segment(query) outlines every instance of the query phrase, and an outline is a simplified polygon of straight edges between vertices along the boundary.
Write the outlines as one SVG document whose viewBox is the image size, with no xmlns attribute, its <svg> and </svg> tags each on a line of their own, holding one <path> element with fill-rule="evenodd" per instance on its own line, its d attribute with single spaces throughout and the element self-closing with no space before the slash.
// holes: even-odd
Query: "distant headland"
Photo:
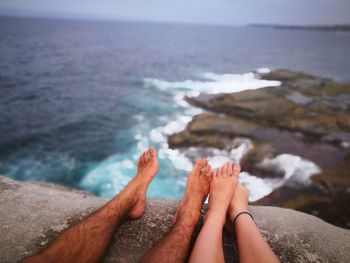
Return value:
<svg viewBox="0 0 350 263">
<path fill-rule="evenodd" d="M 282 29 L 297 30 L 301 30 L 320 31 L 325 31 L 350 32 L 350 25 L 323 25 L 285 25 L 265 24 L 248 24 L 249 27 L 262 27 L 267 28 Z"/>
</svg>

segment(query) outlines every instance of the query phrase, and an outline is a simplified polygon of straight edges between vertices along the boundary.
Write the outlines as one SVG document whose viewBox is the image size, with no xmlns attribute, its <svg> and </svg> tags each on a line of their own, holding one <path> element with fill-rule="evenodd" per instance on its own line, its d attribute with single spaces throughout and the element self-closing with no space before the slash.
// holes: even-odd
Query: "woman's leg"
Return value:
<svg viewBox="0 0 350 263">
<path fill-rule="evenodd" d="M 253 263 L 268 262 L 279 262 L 279 260 L 265 240 L 262 236 L 255 223 L 251 217 L 247 214 L 241 214 L 237 219 L 234 226 L 231 225 L 236 215 L 243 211 L 247 211 L 248 207 L 248 192 L 246 188 L 240 184 L 238 184 L 234 195 L 231 201 L 228 211 L 229 217 L 231 222 L 228 223 L 229 227 L 235 230 L 238 245 L 239 257 L 239 261 L 242 263 L 255 262 Z"/>
<path fill-rule="evenodd" d="M 215 171 L 210 187 L 208 211 L 207 212 L 204 224 L 197 239 L 190 257 L 190 263 L 202 262 L 224 262 L 224 258 L 222 242 L 222 232 L 228 207 L 233 196 L 237 183 L 237 176 L 240 172 L 240 168 L 233 165 L 233 163 L 228 163 Z"/>
</svg>

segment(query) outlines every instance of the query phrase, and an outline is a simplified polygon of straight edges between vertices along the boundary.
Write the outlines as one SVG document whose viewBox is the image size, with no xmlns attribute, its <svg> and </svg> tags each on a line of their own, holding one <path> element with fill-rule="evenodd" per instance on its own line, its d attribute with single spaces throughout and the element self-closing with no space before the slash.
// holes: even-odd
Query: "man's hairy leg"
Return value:
<svg viewBox="0 0 350 263">
<path fill-rule="evenodd" d="M 34 256 L 24 259 L 23 262 L 97 262 L 102 259 L 114 232 L 125 218 L 136 219 L 140 217 L 145 212 L 146 192 L 151 181 L 158 171 L 158 166 L 155 148 L 151 148 L 142 154 L 138 162 L 138 170 L 137 174 L 130 182 L 125 189 L 103 207 L 86 218 L 77 224 L 64 231 L 56 240 L 40 253 Z"/>
<path fill-rule="evenodd" d="M 174 217 L 174 224 L 170 230 L 159 243 L 154 246 L 149 252 L 145 254 L 141 261 L 142 262 L 165 262 L 169 263 L 176 262 L 185 262 L 189 255 L 190 245 L 193 232 L 199 220 L 201 208 L 208 194 L 212 175 L 211 167 L 206 160 L 200 160 L 195 165 L 193 169 L 190 173 L 187 180 L 187 184 L 184 196 L 178 207 L 177 211 Z"/>
</svg>

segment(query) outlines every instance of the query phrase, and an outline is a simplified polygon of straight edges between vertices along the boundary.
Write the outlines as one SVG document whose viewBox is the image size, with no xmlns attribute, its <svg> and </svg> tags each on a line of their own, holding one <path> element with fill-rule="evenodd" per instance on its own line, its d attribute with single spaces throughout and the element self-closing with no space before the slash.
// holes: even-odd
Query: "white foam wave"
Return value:
<svg viewBox="0 0 350 263">
<path fill-rule="evenodd" d="M 271 168 L 277 171 L 280 171 L 284 173 L 284 179 L 288 181 L 289 185 L 297 185 L 295 186 L 306 185 L 311 183 L 310 177 L 315 174 L 319 173 L 321 170 L 319 166 L 312 162 L 304 159 L 299 156 L 294 155 L 290 154 L 281 154 L 272 159 L 264 159 L 259 165 L 267 168 Z"/>
<path fill-rule="evenodd" d="M 177 132 L 182 131 L 186 126 L 192 119 L 192 117 L 191 116 L 187 116 L 183 115 L 185 116 L 179 116 L 176 120 L 171 122 L 165 126 L 164 126 L 163 130 L 165 134 L 170 135 Z"/>
<path fill-rule="evenodd" d="M 164 165 L 167 172 L 160 172 L 164 175 L 154 179 L 152 196 L 157 196 L 160 191 L 165 196 L 170 193 L 179 194 L 180 190 L 173 190 L 185 186 L 186 178 L 184 174 L 192 169 L 194 161 L 199 157 L 208 156 L 208 161 L 214 169 L 229 161 L 239 162 L 244 155 L 252 148 L 252 142 L 246 138 L 237 138 L 232 141 L 232 150 L 228 151 L 209 148 L 202 149 L 196 148 L 191 148 L 185 151 L 170 149 L 167 142 L 167 136 L 183 130 L 196 114 L 203 110 L 193 107 L 184 100 L 184 96 L 198 96 L 200 92 L 213 93 L 232 92 L 280 85 L 279 81 L 268 81 L 259 79 L 253 73 L 241 74 L 223 74 L 205 73 L 202 80 L 190 80 L 179 82 L 172 82 L 156 79 L 145 79 L 146 85 L 154 86 L 160 89 L 172 92 L 174 101 L 179 107 L 176 115 L 169 120 L 170 115 L 158 114 L 158 127 L 154 128 L 153 123 L 142 113 L 135 116 L 137 125 L 128 132 L 133 135 L 137 143 L 126 152 L 114 155 L 101 162 L 90 171 L 81 182 L 82 187 L 100 193 L 105 197 L 111 197 L 121 190 L 134 175 L 139 154 L 151 145 L 157 147 L 160 163 Z M 260 165 L 281 171 L 286 175 L 282 178 L 260 178 L 245 172 L 240 173 L 240 181 L 246 185 L 250 193 L 250 201 L 255 201 L 267 195 L 277 188 L 286 183 L 307 183 L 312 174 L 317 173 L 320 169 L 313 163 L 296 156 L 285 154 L 271 159 L 264 160 Z M 258 69 L 258 73 L 266 73 L 268 69 Z M 165 125 L 160 126 L 159 122 Z"/>
<path fill-rule="evenodd" d="M 158 88 L 162 90 L 168 90 L 177 89 L 179 90 L 184 89 L 192 91 L 201 92 L 210 94 L 238 92 L 246 90 L 259 89 L 259 88 L 280 86 L 282 84 L 278 81 L 274 81 L 266 80 L 259 79 L 255 74 L 250 72 L 245 74 L 225 74 L 205 73 L 201 76 L 206 80 L 188 80 L 176 82 L 172 82 L 164 80 L 153 78 L 148 78 L 144 79 L 145 84 L 149 86 L 153 86 Z"/>
<path fill-rule="evenodd" d="M 286 184 L 290 186 L 294 186 L 301 187 L 305 186 L 311 183 L 310 177 L 315 174 L 319 173 L 321 170 L 317 165 L 310 161 L 302 158 L 298 156 L 290 154 L 282 154 L 270 159 L 264 159 L 260 165 L 274 170 L 284 172 L 284 178 L 266 178 L 262 179 L 248 173 L 244 172 L 240 173 L 240 181 L 248 188 L 250 196 L 249 197 L 249 201 L 253 202 L 258 200 L 269 194 L 276 189 Z"/>
<path fill-rule="evenodd" d="M 190 116 L 192 116 L 197 115 L 203 112 L 204 111 L 199 108 L 191 107 L 187 109 L 183 112 L 187 115 Z"/>
<path fill-rule="evenodd" d="M 111 156 L 102 162 L 100 163 L 85 176 L 80 183 L 81 187 L 95 192 L 99 192 L 102 197 L 106 197 L 110 198 L 123 189 L 132 177 L 134 175 L 135 165 L 134 166 L 135 160 L 129 159 L 122 159 L 123 157 L 118 154 Z"/>
<path fill-rule="evenodd" d="M 350 148 L 350 142 L 346 141 L 342 141 L 340 144 L 340 146 L 346 149 Z"/>
<path fill-rule="evenodd" d="M 271 69 L 263 67 L 264 68 L 259 68 L 255 71 L 258 73 L 263 74 L 267 74 L 271 72 Z"/>
<path fill-rule="evenodd" d="M 164 147 L 159 150 L 159 158 L 164 159 L 169 159 L 173 165 L 176 169 L 182 170 L 187 172 L 191 170 L 193 166 L 192 162 L 187 158 L 184 154 L 180 153 L 180 151 L 176 149 L 171 149 L 167 147 Z"/>
<path fill-rule="evenodd" d="M 247 138 L 240 137 L 236 137 L 232 142 L 233 148 L 230 152 L 230 154 L 233 160 L 238 164 L 240 163 L 240 161 L 247 152 L 253 148 L 253 144 L 251 140 Z"/>
<path fill-rule="evenodd" d="M 209 163 L 214 170 L 223 165 L 224 163 L 234 161 L 232 162 L 238 163 L 242 156 L 252 147 L 252 143 L 249 139 L 245 138 L 236 138 L 233 143 L 237 146 L 230 151 L 223 150 L 219 150 L 214 148 L 190 148 L 185 152 L 186 156 L 190 156 L 195 160 L 202 156 L 202 155 L 207 156 Z M 270 178 L 265 178 L 263 179 L 250 174 L 246 172 L 241 172 L 239 176 L 240 183 L 246 186 L 249 192 L 249 201 L 253 202 L 260 199 L 265 196 L 271 193 L 275 189 L 281 186 L 285 181 L 283 178 L 278 179 Z M 188 170 L 192 168 L 191 166 L 188 166 Z"/>
<path fill-rule="evenodd" d="M 186 108 L 190 107 L 190 104 L 184 100 L 184 98 L 186 94 L 185 92 L 180 92 L 174 96 L 174 101 L 180 106 Z"/>
<path fill-rule="evenodd" d="M 250 139 L 241 137 L 237 137 L 233 139 L 232 144 L 233 147 L 231 151 L 212 149 L 212 151 L 207 153 L 208 155 L 209 153 L 208 160 L 209 164 L 211 165 L 214 170 L 226 162 L 234 162 L 235 164 L 239 164 L 242 158 L 253 146 L 252 142 Z"/>
<path fill-rule="evenodd" d="M 247 172 L 240 172 L 239 179 L 242 184 L 246 186 L 249 192 L 249 201 L 252 202 L 256 201 L 266 196 L 278 188 L 286 184 L 290 186 L 303 187 L 309 184 L 311 176 L 321 171 L 319 167 L 311 161 L 304 159 L 299 156 L 288 154 L 282 154 L 270 159 L 264 159 L 259 165 L 269 169 L 282 172 L 285 176 L 278 178 L 260 178 Z M 215 169 L 227 162 L 233 161 L 237 162 L 251 149 L 252 145 L 251 140 L 244 138 L 238 138 L 232 143 L 237 146 L 230 151 L 214 149 L 215 148 L 192 148 L 188 149 L 186 155 L 190 155 L 194 160 L 204 154 L 208 158 L 209 163 L 213 169 Z"/>
<path fill-rule="evenodd" d="M 240 173 L 240 182 L 248 188 L 249 192 L 249 201 L 253 202 L 258 200 L 269 194 L 276 189 L 286 184 L 290 186 L 294 186 L 301 187 L 305 186 L 311 183 L 310 177 L 315 174 L 319 173 L 321 170 L 317 165 L 312 162 L 308 160 L 302 159 L 301 157 L 289 154 L 282 154 L 270 159 L 266 159 L 262 161 L 261 166 L 283 172 L 285 177 L 281 178 L 266 178 L 262 179 L 248 173 L 244 172 Z"/>
<path fill-rule="evenodd" d="M 170 122 L 164 126 L 162 126 L 152 129 L 149 134 L 149 138 L 154 142 L 159 143 L 166 143 L 167 141 L 167 136 L 182 131 L 186 126 L 192 119 L 192 116 L 182 115 L 178 116 L 175 120 Z"/>
<path fill-rule="evenodd" d="M 252 202 L 256 201 L 271 193 L 273 190 L 279 187 L 283 184 L 283 181 L 281 180 L 276 179 L 268 178 L 263 179 L 250 174 L 247 172 L 241 172 L 239 176 L 239 179 L 240 183 L 247 187 L 249 194 L 249 201 Z"/>
<path fill-rule="evenodd" d="M 154 142 L 158 143 L 162 143 L 166 142 L 167 139 L 166 138 L 162 132 L 162 128 L 160 127 L 161 128 L 156 128 L 151 130 L 149 136 L 151 141 L 152 140 Z"/>
</svg>

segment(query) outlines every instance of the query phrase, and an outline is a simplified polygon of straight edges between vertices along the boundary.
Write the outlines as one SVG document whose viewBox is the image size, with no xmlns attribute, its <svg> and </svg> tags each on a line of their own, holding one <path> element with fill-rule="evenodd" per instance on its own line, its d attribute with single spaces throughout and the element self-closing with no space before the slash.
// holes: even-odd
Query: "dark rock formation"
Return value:
<svg viewBox="0 0 350 263">
<path fill-rule="evenodd" d="M 349 32 L 350 30 L 350 25 L 312 25 L 308 26 L 292 25 L 284 25 L 264 24 L 251 24 L 247 26 L 266 28 L 278 29 L 287 30 L 300 30 L 315 31 L 319 31 L 338 32 Z"/>
<path fill-rule="evenodd" d="M 210 100 L 206 94 L 204 99 L 200 96 L 192 98 L 187 98 L 187 101 L 195 105 L 214 112 L 222 113 L 258 123 L 262 125 L 299 132 L 317 137 L 321 137 L 328 134 L 341 131 L 345 132 L 349 131 L 350 119 L 350 84 L 340 83 L 334 82 L 330 80 L 300 73 L 283 70 L 278 70 L 261 76 L 265 79 L 282 81 L 282 86 L 255 90 L 248 90 L 236 93 L 229 94 L 217 95 Z"/>
<path fill-rule="evenodd" d="M 15 262 L 28 255 L 38 252 L 57 236 L 62 231 L 100 207 L 107 201 L 86 193 L 50 184 L 30 183 L 23 183 L 0 177 L 0 248 L 1 262 Z M 313 216 L 291 210 L 272 207 L 249 207 L 260 230 L 282 262 L 350 262 L 350 231 L 333 226 Z M 104 262 L 135 262 L 163 236 L 170 228 L 173 215 L 178 201 L 152 199 L 148 201 L 145 215 L 140 220 L 124 222 L 116 233 L 106 255 Z M 227 262 L 231 262 L 238 257 L 234 238 L 225 234 L 224 241 L 225 255 Z"/>
</svg>

